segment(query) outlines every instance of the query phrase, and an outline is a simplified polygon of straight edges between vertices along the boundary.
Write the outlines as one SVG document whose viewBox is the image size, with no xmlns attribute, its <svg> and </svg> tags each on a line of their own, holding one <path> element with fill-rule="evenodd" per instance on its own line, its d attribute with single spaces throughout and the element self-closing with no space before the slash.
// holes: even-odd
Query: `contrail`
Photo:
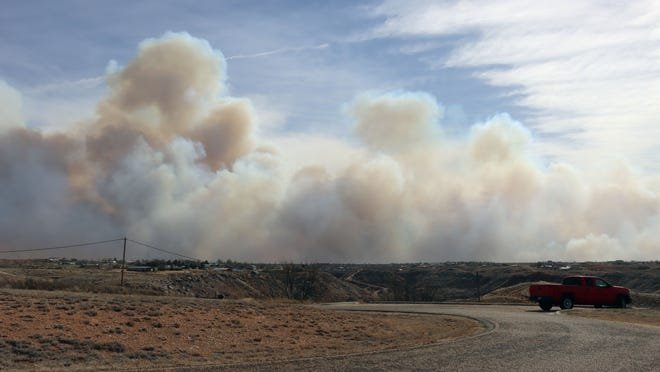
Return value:
<svg viewBox="0 0 660 372">
<path fill-rule="evenodd" d="M 59 82 L 50 84 L 46 84 L 37 86 L 31 88 L 26 91 L 27 93 L 38 94 L 46 93 L 57 92 L 63 89 L 87 89 L 96 87 L 101 85 L 105 80 L 106 76 L 95 76 L 97 77 L 84 78 L 76 80 Z"/>
<path fill-rule="evenodd" d="M 235 55 L 226 57 L 227 60 L 238 59 L 256 58 L 285 53 L 293 52 L 297 52 L 307 50 L 315 50 L 324 49 L 329 47 L 328 43 L 321 44 L 309 46 L 295 47 L 283 48 L 267 51 L 251 54 Z"/>
</svg>

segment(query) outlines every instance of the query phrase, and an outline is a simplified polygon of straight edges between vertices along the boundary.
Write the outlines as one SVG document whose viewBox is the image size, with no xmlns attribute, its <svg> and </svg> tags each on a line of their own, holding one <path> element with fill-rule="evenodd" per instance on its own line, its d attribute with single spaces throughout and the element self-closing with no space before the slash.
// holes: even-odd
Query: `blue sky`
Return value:
<svg viewBox="0 0 660 372">
<path fill-rule="evenodd" d="M 470 33 L 433 37 L 382 37 L 373 33 L 388 17 L 373 13 L 379 2 L 289 2 L 203 1 L 193 2 L 157 1 L 114 3 L 81 1 L 45 2 L 4 1 L 6 11 L 0 17 L 0 77 L 23 93 L 28 125 L 35 127 L 52 125 L 81 118 L 92 113 L 95 102 L 104 92 L 102 76 L 110 60 L 124 65 L 133 58 L 138 44 L 144 39 L 158 37 L 167 31 L 185 31 L 198 38 L 206 39 L 228 59 L 228 77 L 232 95 L 251 97 L 262 110 L 274 113 L 271 125 L 281 131 L 321 132 L 344 137 L 350 131 L 341 107 L 361 92 L 402 90 L 425 91 L 435 96 L 446 108 L 445 131 L 460 133 L 470 124 L 504 110 L 523 120 L 526 110 L 513 104 L 505 89 L 489 85 L 473 76 L 475 69 L 459 67 L 443 68 L 432 67 L 431 63 L 442 63 L 458 43 L 475 38 Z"/>
</svg>

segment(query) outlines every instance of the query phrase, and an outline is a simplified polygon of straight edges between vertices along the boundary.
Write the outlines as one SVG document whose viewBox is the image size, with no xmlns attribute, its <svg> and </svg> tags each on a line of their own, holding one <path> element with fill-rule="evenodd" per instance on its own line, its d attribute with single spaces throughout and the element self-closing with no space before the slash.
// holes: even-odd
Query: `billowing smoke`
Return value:
<svg viewBox="0 0 660 372">
<path fill-rule="evenodd" d="M 586 172 L 565 164 L 547 164 L 534 156 L 530 131 L 504 113 L 474 125 L 464 139 L 452 139 L 442 134 L 442 108 L 431 96 L 421 93 L 363 94 L 347 105 L 345 112 L 353 121 L 357 144 L 321 137 L 264 138 L 257 135 L 257 116 L 250 100 L 228 96 L 224 57 L 205 42 L 185 34 L 169 33 L 160 38 L 143 42 L 134 61 L 107 73 L 109 92 L 98 104 L 95 117 L 62 133 L 31 130 L 22 119 L 20 93 L 0 81 L 0 248 L 27 248 L 72 242 L 127 236 L 196 257 L 267 261 L 347 261 L 370 262 L 472 260 L 525 261 L 545 259 L 603 260 L 618 259 L 657 259 L 660 255 L 660 205 L 657 197 L 660 185 L 654 178 L 637 173 L 623 163 Z M 98 256 L 116 256 L 115 247 L 111 253 L 99 247 Z"/>
</svg>

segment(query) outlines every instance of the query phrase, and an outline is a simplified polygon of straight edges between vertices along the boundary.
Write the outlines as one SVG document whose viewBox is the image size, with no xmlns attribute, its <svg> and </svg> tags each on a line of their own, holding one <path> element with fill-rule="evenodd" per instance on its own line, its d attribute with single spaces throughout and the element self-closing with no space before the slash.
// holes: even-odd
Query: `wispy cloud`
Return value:
<svg viewBox="0 0 660 372">
<path fill-rule="evenodd" d="M 563 138 L 571 141 L 548 144 L 542 149 L 555 158 L 587 159 L 620 156 L 651 165 L 660 160 L 660 154 L 654 154 L 660 134 L 660 107 L 657 103 L 660 91 L 660 4 L 650 1 L 602 3 L 597 1 L 540 3 L 536 1 L 505 0 L 496 2 L 465 1 L 444 3 L 433 2 L 419 3 L 387 1 L 372 9 L 372 15 L 385 18 L 373 31 L 373 36 L 431 40 L 436 37 L 461 36 L 466 42 L 454 46 L 447 58 L 433 62 L 435 68 L 453 67 L 474 69 L 474 76 L 494 86 L 509 88 L 518 94 L 515 103 L 536 113 L 527 119 L 537 132 L 551 138 Z"/>
<path fill-rule="evenodd" d="M 329 43 L 321 43 L 323 44 L 305 46 L 297 47 L 292 47 L 282 48 L 271 50 L 250 54 L 242 54 L 230 56 L 226 57 L 227 60 L 239 59 L 258 58 L 265 57 L 278 54 L 297 52 L 308 50 L 316 50 L 325 49 L 329 47 Z"/>
</svg>

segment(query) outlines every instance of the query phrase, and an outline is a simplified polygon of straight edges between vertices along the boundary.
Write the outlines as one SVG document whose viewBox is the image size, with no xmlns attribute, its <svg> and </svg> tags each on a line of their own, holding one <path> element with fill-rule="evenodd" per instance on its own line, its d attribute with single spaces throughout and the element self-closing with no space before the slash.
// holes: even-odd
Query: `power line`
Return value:
<svg viewBox="0 0 660 372">
<path fill-rule="evenodd" d="M 24 249 L 10 250 L 0 251 L 0 254 L 5 253 L 15 253 L 26 252 L 43 251 L 63 249 L 70 248 L 90 246 L 119 241 L 124 239 L 120 238 L 118 239 L 107 240 L 101 241 L 91 242 L 75 244 L 70 245 L 58 246 L 48 247 L 42 248 Z"/>
<path fill-rule="evenodd" d="M 152 249 L 165 253 L 176 256 L 188 259 L 195 261 L 201 261 L 200 259 L 180 254 L 170 251 L 163 249 L 144 243 L 130 239 L 126 239 L 129 241 L 136 244 Z"/>
<path fill-rule="evenodd" d="M 48 247 L 27 249 L 21 249 L 0 251 L 0 254 L 7 253 L 15 253 L 28 252 L 43 251 L 65 249 L 70 248 L 83 247 L 97 245 L 107 243 L 121 241 L 125 238 L 120 238 L 116 239 L 82 243 L 68 245 Z M 139 245 L 152 249 L 175 256 L 196 261 L 201 261 L 200 259 L 188 256 L 167 250 L 150 245 L 145 243 L 130 239 L 126 239 L 126 240 Z"/>
</svg>

